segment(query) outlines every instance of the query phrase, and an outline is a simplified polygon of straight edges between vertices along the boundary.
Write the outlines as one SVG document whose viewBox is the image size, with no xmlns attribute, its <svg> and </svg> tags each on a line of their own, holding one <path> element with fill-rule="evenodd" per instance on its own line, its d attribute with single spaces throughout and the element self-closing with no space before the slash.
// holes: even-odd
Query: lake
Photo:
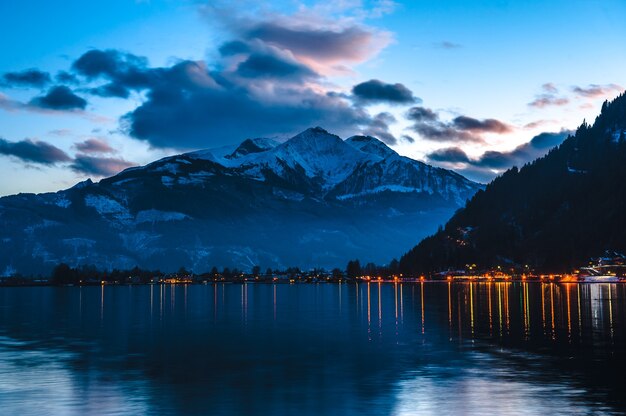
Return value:
<svg viewBox="0 0 626 416">
<path fill-rule="evenodd" d="M 626 410 L 626 284 L 476 283 L 425 282 L 421 283 L 301 284 L 234 284 L 0 288 L 0 413 L 8 415 L 91 415 L 142 414 L 165 415 L 392 415 L 623 414 Z"/>
</svg>

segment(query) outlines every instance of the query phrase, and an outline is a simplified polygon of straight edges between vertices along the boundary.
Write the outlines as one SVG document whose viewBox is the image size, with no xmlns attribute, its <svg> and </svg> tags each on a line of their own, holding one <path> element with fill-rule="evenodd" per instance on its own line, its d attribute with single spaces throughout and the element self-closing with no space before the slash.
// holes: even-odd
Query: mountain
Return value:
<svg viewBox="0 0 626 416">
<path fill-rule="evenodd" d="M 480 191 L 460 210 L 449 221 L 442 230 L 425 239 L 400 259 L 401 267 L 405 272 L 417 274 L 462 267 L 466 264 L 476 263 L 480 267 L 492 267 L 500 265 L 529 265 L 544 271 L 562 271 L 580 266 L 593 256 L 599 256 L 606 250 L 626 251 L 626 95 L 622 94 L 612 102 L 605 102 L 592 127 L 585 122 L 559 146 L 543 157 L 519 169 L 513 168 L 489 184 L 484 191 Z"/>
<path fill-rule="evenodd" d="M 105 269 L 139 266 L 153 269 L 172 270 L 184 266 L 200 272 L 214 266 L 248 269 L 256 264 L 266 267 L 343 267 L 351 257 L 385 262 L 395 253 L 410 248 L 415 241 L 432 232 L 481 187 L 457 174 L 401 156 L 373 137 L 356 136 L 344 141 L 320 128 L 311 128 L 280 144 L 268 139 L 246 140 L 237 147 L 198 151 L 165 158 L 141 167 L 131 168 L 97 183 L 88 180 L 66 190 L 38 195 L 22 194 L 0 198 L 0 272 L 44 273 L 61 261 L 71 265 L 92 264 Z"/>
</svg>

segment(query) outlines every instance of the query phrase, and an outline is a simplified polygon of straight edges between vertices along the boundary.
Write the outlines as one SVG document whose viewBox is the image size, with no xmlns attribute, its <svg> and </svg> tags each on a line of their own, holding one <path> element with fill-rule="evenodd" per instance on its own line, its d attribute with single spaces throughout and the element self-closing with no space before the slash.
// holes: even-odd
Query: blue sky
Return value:
<svg viewBox="0 0 626 416">
<path fill-rule="evenodd" d="M 177 152 L 237 143 L 250 136 L 288 137 L 311 124 L 318 124 L 344 137 L 359 133 L 377 135 L 402 154 L 458 171 L 473 179 L 486 181 L 507 167 L 529 161 L 563 139 L 564 132 L 597 115 L 602 101 L 617 96 L 626 86 L 626 24 L 626 1 L 437 1 L 337 1 L 332 3 L 284 1 L 261 7 L 250 1 L 210 2 L 162 0 L 70 1 L 60 5 L 42 1 L 4 2 L 0 4 L 0 101 L 0 194 L 55 191 L 90 177 L 96 180 L 131 165 L 140 164 Z M 57 79 L 60 70 L 72 77 Z"/>
</svg>

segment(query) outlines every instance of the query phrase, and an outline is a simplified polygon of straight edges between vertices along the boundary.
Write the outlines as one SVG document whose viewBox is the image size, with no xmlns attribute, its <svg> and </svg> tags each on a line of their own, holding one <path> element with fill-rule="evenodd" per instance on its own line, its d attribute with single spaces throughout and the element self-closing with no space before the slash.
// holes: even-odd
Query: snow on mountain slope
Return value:
<svg viewBox="0 0 626 416">
<path fill-rule="evenodd" d="M 323 129 L 318 127 L 308 129 L 284 143 L 277 146 L 269 151 L 257 154 L 241 163 L 247 165 L 250 172 L 258 172 L 259 167 L 270 170 L 280 176 L 284 174 L 287 167 L 303 173 L 306 177 L 319 180 L 323 189 L 328 189 L 347 177 L 359 164 L 372 160 L 372 156 L 359 151 L 346 143 L 337 136 L 329 133 Z"/>
<path fill-rule="evenodd" d="M 346 143 L 361 151 L 366 153 L 371 154 L 385 158 L 396 155 L 398 154 L 382 142 L 374 137 L 370 136 L 357 135 L 346 139 Z"/>
<path fill-rule="evenodd" d="M 413 246 L 420 238 L 435 231 L 461 204 L 481 187 L 457 174 L 401 156 L 372 136 L 355 136 L 345 141 L 321 128 L 311 128 L 280 144 L 268 139 L 250 139 L 239 145 L 182 154 L 164 158 L 144 166 L 127 169 L 114 176 L 94 183 L 89 180 L 61 192 L 39 195 L 25 194 L 0 198 L 0 270 L 11 267 L 21 271 L 37 273 L 49 269 L 59 262 L 93 264 L 106 268 L 140 266 L 173 271 L 183 265 L 199 271 L 212 267 L 249 267 L 252 263 L 274 268 L 296 265 L 303 267 L 342 267 L 348 259 L 360 258 L 382 263 Z M 62 241 L 94 241 L 92 245 L 66 244 Z"/>
<path fill-rule="evenodd" d="M 274 140 L 266 138 L 256 138 L 254 139 L 247 139 L 239 145 L 235 151 L 230 154 L 225 156 L 225 158 L 230 159 L 237 159 L 250 154 L 258 153 L 266 151 L 272 149 L 280 144 Z"/>
</svg>

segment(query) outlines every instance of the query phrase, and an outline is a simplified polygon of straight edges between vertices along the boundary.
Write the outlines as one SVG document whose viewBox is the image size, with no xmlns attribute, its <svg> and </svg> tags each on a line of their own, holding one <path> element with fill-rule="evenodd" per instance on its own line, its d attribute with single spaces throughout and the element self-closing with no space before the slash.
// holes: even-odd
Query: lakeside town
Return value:
<svg viewBox="0 0 626 416">
<path fill-rule="evenodd" d="M 183 268 L 174 273 L 144 270 L 137 267 L 127 270 L 100 271 L 95 266 L 82 266 L 75 268 L 62 264 L 56 266 L 50 277 L 16 275 L 0 277 L 0 286 L 50 286 L 154 284 L 187 284 L 228 283 L 284 283 L 288 284 L 305 283 L 381 282 L 468 281 L 511 281 L 569 283 L 611 283 L 626 282 L 626 255 L 612 251 L 606 251 L 603 256 L 592 259 L 586 265 L 565 273 L 543 273 L 527 265 L 510 267 L 500 266 L 489 268 L 482 268 L 475 264 L 467 264 L 464 268 L 439 271 L 428 275 L 412 276 L 401 273 L 397 262 L 393 261 L 387 266 L 377 266 L 371 263 L 362 267 L 357 259 L 350 261 L 345 270 L 337 268 L 330 271 L 323 269 L 302 270 L 295 266 L 280 271 L 269 268 L 263 272 L 259 266 L 255 266 L 248 272 L 226 268 L 219 270 L 214 266 L 210 272 L 196 273 Z"/>
</svg>

